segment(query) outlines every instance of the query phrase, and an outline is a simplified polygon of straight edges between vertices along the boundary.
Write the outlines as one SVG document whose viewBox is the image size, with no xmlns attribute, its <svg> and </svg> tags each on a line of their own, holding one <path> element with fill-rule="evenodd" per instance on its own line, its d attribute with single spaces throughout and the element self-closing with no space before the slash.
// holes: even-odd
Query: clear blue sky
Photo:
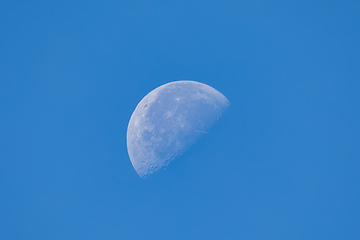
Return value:
<svg viewBox="0 0 360 240">
<path fill-rule="evenodd" d="M 23 239 L 51 240 L 76 239 L 246 239 L 251 240 L 360 239 L 360 175 L 360 66 L 360 1 L 263 1 L 114 1 L 15 1 L 3 0 L 0 6 L 0 240 Z M 126 147 L 126 130 L 129 119 L 138 102 L 150 91 L 167 82 L 185 79 L 206 83 L 223 93 L 231 102 L 230 108 L 208 135 L 164 171 L 145 180 L 138 177 L 128 157 Z"/>
</svg>

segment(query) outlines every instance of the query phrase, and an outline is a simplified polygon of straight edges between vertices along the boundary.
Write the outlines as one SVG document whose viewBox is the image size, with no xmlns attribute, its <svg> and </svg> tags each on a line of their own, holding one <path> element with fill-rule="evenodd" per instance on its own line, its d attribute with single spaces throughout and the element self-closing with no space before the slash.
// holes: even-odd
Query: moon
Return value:
<svg viewBox="0 0 360 240">
<path fill-rule="evenodd" d="M 192 81 L 175 81 L 163 85 L 153 90 L 144 97 L 137 106 L 130 119 L 127 130 L 127 149 L 132 164 L 138 175 L 141 177 L 152 174 L 166 166 L 173 160 L 180 156 L 183 152 L 196 142 L 202 135 L 206 134 L 229 106 L 229 101 L 225 96 L 215 89 L 203 83 Z"/>
</svg>

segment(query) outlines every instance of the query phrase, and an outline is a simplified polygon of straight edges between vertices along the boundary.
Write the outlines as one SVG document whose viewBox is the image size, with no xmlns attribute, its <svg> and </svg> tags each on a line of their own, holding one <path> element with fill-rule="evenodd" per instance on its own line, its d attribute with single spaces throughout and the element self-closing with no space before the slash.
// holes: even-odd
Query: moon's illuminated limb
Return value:
<svg viewBox="0 0 360 240">
<path fill-rule="evenodd" d="M 203 134 L 207 132 L 227 108 L 229 104 L 227 98 L 218 91 L 211 87 L 205 84 L 193 81 L 178 81 L 165 84 L 155 89 L 145 96 L 136 107 L 130 119 L 127 131 L 127 144 L 128 152 L 131 162 L 139 176 L 150 174 L 166 165 L 190 146 Z"/>
</svg>

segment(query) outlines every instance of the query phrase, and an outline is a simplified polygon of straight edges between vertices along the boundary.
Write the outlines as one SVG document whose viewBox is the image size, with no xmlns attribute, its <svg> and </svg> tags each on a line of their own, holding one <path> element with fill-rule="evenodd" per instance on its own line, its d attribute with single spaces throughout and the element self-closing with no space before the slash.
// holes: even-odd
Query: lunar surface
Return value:
<svg viewBox="0 0 360 240">
<path fill-rule="evenodd" d="M 171 161 L 182 154 L 183 152 L 198 140 L 201 135 L 206 134 L 227 108 L 229 106 L 229 102 L 225 96 L 215 89 L 205 84 L 193 81 L 177 81 L 165 84 L 153 90 L 142 99 L 134 111 L 129 122 L 127 132 L 127 147 L 129 156 L 133 166 L 140 177 L 151 174 L 165 166 Z"/>
</svg>

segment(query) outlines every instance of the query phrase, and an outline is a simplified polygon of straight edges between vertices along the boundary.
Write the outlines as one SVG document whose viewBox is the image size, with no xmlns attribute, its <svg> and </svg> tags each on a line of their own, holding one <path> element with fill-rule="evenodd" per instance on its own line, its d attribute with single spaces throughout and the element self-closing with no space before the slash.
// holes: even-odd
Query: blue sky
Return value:
<svg viewBox="0 0 360 240">
<path fill-rule="evenodd" d="M 5 1 L 0 2 L 0 131 L 0 239 L 274 239 L 360 239 L 359 227 L 360 217 L 359 165 L 360 77 L 359 59 L 360 25 L 360 4 L 356 1 L 114 1 Z M 206 83 L 223 93 L 231 102 L 230 108 L 210 133 L 164 171 L 147 179 L 139 178 L 132 166 L 126 151 L 126 130 L 129 119 L 138 102 L 150 91 L 167 82 L 185 79 Z"/>
</svg>

